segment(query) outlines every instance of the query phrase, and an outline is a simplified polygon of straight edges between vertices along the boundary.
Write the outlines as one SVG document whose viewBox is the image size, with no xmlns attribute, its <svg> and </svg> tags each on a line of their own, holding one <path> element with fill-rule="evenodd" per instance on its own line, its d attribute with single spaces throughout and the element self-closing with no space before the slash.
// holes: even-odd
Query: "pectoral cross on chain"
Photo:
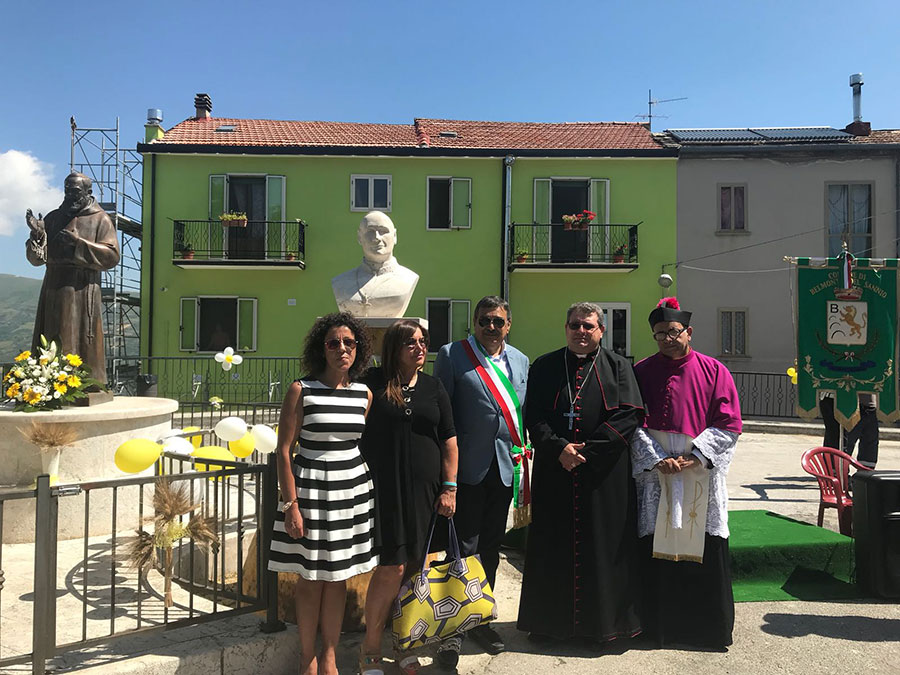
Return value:
<svg viewBox="0 0 900 675">
<path fill-rule="evenodd" d="M 574 421 L 580 418 L 580 413 L 574 411 L 574 405 L 570 407 L 569 412 L 563 414 L 563 416 L 568 418 L 568 429 L 571 430 L 573 429 Z"/>
</svg>

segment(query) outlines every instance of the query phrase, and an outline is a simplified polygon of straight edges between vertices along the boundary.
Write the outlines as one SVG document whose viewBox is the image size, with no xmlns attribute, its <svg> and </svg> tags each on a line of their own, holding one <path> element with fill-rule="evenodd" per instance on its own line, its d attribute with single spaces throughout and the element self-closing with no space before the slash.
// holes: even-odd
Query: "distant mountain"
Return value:
<svg viewBox="0 0 900 675">
<path fill-rule="evenodd" d="M 4 274 L 0 274 L 0 362 L 9 362 L 23 349 L 30 347 L 36 311 L 42 280 L 34 279 Z"/>
</svg>

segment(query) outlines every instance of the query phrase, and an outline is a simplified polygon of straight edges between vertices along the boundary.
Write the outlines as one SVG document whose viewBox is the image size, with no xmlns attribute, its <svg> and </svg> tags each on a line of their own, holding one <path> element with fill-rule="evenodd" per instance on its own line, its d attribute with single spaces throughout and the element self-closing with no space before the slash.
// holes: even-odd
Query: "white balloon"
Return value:
<svg viewBox="0 0 900 675">
<path fill-rule="evenodd" d="M 163 432 L 159 437 L 159 442 L 163 443 L 167 439 L 172 437 L 177 436 L 182 433 L 182 430 L 177 428 L 173 428 Z"/>
<path fill-rule="evenodd" d="M 253 426 L 250 432 L 255 442 L 255 446 L 256 450 L 262 453 L 270 453 L 275 450 L 277 443 L 277 434 L 272 428 L 266 425 L 259 424 Z"/>
<path fill-rule="evenodd" d="M 215 434 L 222 440 L 227 442 L 236 441 L 243 437 L 247 432 L 247 425 L 241 418 L 232 416 L 223 418 L 215 425 Z"/>
<path fill-rule="evenodd" d="M 165 451 L 183 455 L 190 455 L 194 449 L 193 444 L 188 439 L 180 437 L 173 437 L 165 439 L 163 443 L 163 447 Z"/>
</svg>

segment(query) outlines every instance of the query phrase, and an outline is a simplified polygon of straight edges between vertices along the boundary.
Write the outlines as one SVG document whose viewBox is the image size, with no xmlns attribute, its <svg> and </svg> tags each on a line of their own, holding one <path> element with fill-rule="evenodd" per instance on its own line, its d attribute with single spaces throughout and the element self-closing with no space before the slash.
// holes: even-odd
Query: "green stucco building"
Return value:
<svg viewBox="0 0 900 675">
<path fill-rule="evenodd" d="M 398 228 L 397 259 L 421 277 L 406 315 L 429 319 L 433 347 L 466 334 L 475 302 L 486 293 L 507 296 L 514 314 L 511 341 L 533 358 L 562 344 L 565 307 L 577 300 L 593 300 L 608 307 L 606 345 L 637 359 L 655 349 L 644 319 L 661 294 L 657 281 L 662 265 L 676 260 L 676 151 L 661 144 L 643 125 L 630 123 L 520 123 L 417 119 L 411 125 L 280 121 L 212 117 L 209 99 L 198 95 L 195 115 L 166 131 L 154 123 L 147 126 L 147 141 L 138 147 L 144 158 L 144 223 L 141 331 L 143 356 L 181 356 L 211 353 L 229 345 L 250 356 L 294 356 L 314 317 L 336 310 L 330 279 L 359 264 L 361 253 L 355 237 L 360 218 L 369 210 L 385 210 Z M 587 209 L 597 214 L 583 229 L 567 229 L 561 216 Z M 218 216 L 232 211 L 247 215 L 245 226 L 223 223 Z"/>
</svg>

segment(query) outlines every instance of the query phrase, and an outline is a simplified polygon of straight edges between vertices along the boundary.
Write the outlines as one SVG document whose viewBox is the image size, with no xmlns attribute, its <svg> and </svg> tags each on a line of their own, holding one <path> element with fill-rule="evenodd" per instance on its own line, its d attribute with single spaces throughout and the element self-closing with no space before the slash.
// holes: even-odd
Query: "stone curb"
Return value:
<svg viewBox="0 0 900 675">
<path fill-rule="evenodd" d="M 295 626 L 289 623 L 285 631 L 269 634 L 261 633 L 259 626 L 262 619 L 258 614 L 248 614 L 220 621 L 192 626 L 177 630 L 130 636 L 108 644 L 63 655 L 53 660 L 53 665 L 63 670 L 71 670 L 85 675 L 170 675 L 176 672 L 180 675 L 247 675 L 295 673 L 299 662 L 299 642 Z"/>
</svg>

